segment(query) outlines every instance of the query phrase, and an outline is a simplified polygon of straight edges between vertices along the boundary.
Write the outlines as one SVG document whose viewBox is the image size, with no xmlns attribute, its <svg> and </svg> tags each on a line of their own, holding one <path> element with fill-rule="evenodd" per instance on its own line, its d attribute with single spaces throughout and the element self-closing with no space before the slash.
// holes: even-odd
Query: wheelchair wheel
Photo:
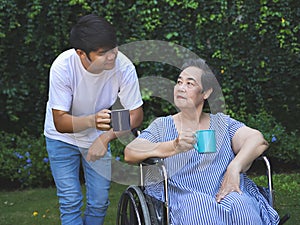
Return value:
<svg viewBox="0 0 300 225">
<path fill-rule="evenodd" d="M 117 225 L 151 225 L 151 221 L 147 204 L 145 200 L 144 194 L 138 186 L 132 185 L 131 187 L 130 185 L 122 195 L 119 202 L 117 216 Z"/>
</svg>

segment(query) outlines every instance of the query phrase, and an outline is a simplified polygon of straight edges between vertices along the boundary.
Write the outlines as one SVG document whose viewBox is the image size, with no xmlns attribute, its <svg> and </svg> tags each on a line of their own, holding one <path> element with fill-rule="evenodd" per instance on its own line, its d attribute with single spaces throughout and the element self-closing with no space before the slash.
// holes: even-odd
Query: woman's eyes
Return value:
<svg viewBox="0 0 300 225">
<path fill-rule="evenodd" d="M 190 87 L 194 87 L 195 86 L 194 83 L 190 82 L 187 82 L 187 86 Z"/>
<path fill-rule="evenodd" d="M 187 83 L 186 81 L 186 86 L 189 88 L 193 88 L 195 85 L 195 83 L 193 82 L 188 81 Z M 183 81 L 179 80 L 177 82 L 178 85 L 183 85 Z"/>
</svg>

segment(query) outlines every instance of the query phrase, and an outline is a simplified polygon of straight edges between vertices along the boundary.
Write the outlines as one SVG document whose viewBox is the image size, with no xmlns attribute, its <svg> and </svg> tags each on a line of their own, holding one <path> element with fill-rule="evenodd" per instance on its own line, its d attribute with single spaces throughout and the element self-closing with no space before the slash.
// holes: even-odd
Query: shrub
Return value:
<svg viewBox="0 0 300 225">
<path fill-rule="evenodd" d="M 299 164 L 300 158 L 300 149 L 299 134 L 297 130 L 290 132 L 288 132 L 284 126 L 280 123 L 270 114 L 264 111 L 262 111 L 257 114 L 253 115 L 253 114 L 248 115 L 245 119 L 248 126 L 255 128 L 261 131 L 266 139 L 270 145 L 269 151 L 267 151 L 267 155 L 279 161 Z"/>
<path fill-rule="evenodd" d="M 3 186 L 3 181 L 9 181 L 15 183 L 20 187 L 29 187 L 46 186 L 52 183 L 52 177 L 50 169 L 49 161 L 47 156 L 47 152 L 45 146 L 44 135 L 37 138 L 31 136 L 24 132 L 20 135 L 12 134 L 1 131 L 0 134 L 1 139 L 0 148 L 0 164 L 1 168 L 0 173 L 0 179 Z"/>
</svg>

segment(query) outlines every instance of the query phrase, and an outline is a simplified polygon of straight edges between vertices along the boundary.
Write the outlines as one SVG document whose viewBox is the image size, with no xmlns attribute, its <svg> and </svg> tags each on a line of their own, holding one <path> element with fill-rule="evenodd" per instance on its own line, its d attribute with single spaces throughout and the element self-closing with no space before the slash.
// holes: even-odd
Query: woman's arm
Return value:
<svg viewBox="0 0 300 225">
<path fill-rule="evenodd" d="M 262 134 L 262 133 L 257 130 L 244 126 L 237 130 L 232 140 L 232 146 L 234 153 L 235 151 L 236 156 L 232 162 L 230 163 L 229 167 L 235 167 L 240 173 L 242 172 L 246 172 L 250 167 L 255 159 L 259 157 L 268 147 L 268 143 L 264 138 Z"/>
<path fill-rule="evenodd" d="M 240 184 L 240 173 L 245 172 L 249 169 L 254 160 L 260 156 L 268 147 L 268 142 L 264 138 L 262 134 L 257 130 L 245 126 L 238 129 L 235 134 L 232 140 L 232 148 L 236 155 L 235 157 L 228 166 L 222 182 L 222 184 L 216 197 L 217 202 L 220 202 L 225 196 L 231 192 L 236 192 L 241 193 Z"/>
<path fill-rule="evenodd" d="M 178 137 L 174 140 L 168 141 L 167 142 L 153 143 L 145 139 L 141 138 L 137 138 L 127 145 L 124 152 L 125 160 L 130 163 L 135 163 L 140 162 L 148 158 L 155 157 L 164 158 L 192 149 L 195 142 L 194 134 L 189 131 L 185 132 L 181 132 Z"/>
<path fill-rule="evenodd" d="M 137 138 L 127 145 L 124 151 L 124 159 L 129 163 L 137 163 L 149 158 L 155 157 L 164 158 L 175 154 L 174 141 L 163 142 L 159 143 L 153 143 L 145 139 L 141 138 Z"/>
</svg>

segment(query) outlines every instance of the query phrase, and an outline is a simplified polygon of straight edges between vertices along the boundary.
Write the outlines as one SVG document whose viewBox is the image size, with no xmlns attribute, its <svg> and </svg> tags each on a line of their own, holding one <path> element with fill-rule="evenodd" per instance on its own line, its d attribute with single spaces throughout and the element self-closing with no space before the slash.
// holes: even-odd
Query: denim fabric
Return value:
<svg viewBox="0 0 300 225">
<path fill-rule="evenodd" d="M 76 146 L 60 141 L 51 139 L 46 137 L 46 144 L 52 173 L 57 189 L 57 195 L 59 199 L 61 218 L 62 225 L 100 225 L 104 224 L 104 220 L 109 202 L 108 197 L 110 186 L 111 160 L 109 152 L 101 159 L 91 163 L 86 161 L 82 156 L 87 154 L 87 149 L 81 149 Z M 86 189 L 86 207 L 83 218 L 82 216 L 81 209 L 83 205 L 83 198 L 79 175 L 80 165 L 81 161 L 83 167 Z"/>
</svg>

